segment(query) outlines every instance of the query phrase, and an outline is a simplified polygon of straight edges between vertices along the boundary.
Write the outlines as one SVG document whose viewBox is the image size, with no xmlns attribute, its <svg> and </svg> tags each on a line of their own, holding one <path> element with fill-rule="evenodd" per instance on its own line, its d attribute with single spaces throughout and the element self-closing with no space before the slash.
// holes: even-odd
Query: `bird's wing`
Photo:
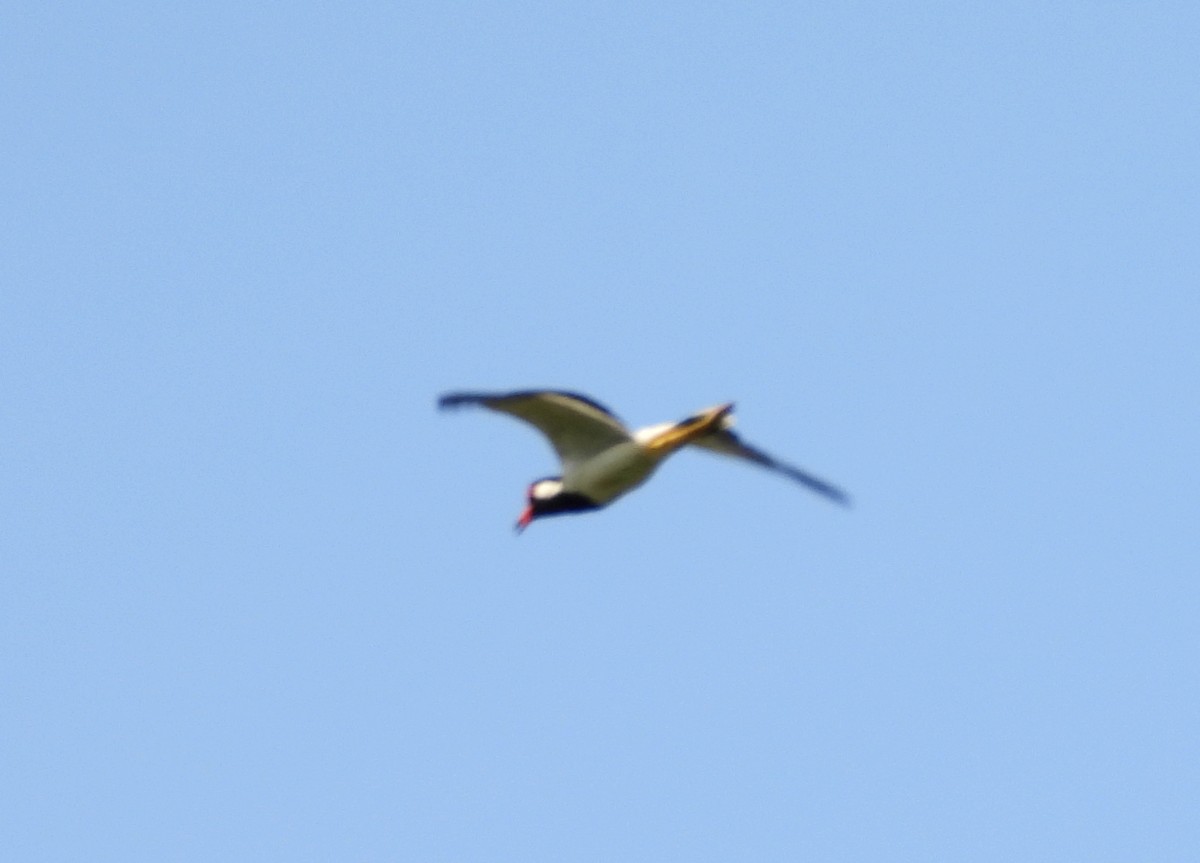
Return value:
<svg viewBox="0 0 1200 863">
<path fill-rule="evenodd" d="M 573 392 L 547 391 L 522 391 L 502 394 L 465 392 L 444 394 L 437 402 L 442 409 L 468 405 L 478 405 L 513 416 L 535 427 L 547 437 L 562 463 L 564 473 L 569 473 L 574 466 L 615 445 L 631 440 L 628 430 L 610 410 L 588 397 Z"/>
<path fill-rule="evenodd" d="M 806 472 L 778 460 L 764 452 L 747 444 L 731 430 L 721 429 L 692 441 L 692 445 L 701 447 L 721 454 L 740 458 L 780 473 L 835 502 L 845 506 L 849 506 L 849 497 L 844 491 Z"/>
</svg>

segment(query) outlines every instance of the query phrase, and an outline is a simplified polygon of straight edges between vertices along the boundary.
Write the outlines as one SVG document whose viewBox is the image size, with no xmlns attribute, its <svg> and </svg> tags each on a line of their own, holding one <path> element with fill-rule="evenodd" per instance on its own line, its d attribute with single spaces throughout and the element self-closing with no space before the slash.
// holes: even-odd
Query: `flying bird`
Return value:
<svg viewBox="0 0 1200 863">
<path fill-rule="evenodd" d="M 477 405 L 512 416 L 537 428 L 548 440 L 560 460 L 562 475 L 537 480 L 527 488 L 526 507 L 517 520 L 516 529 L 520 534 L 535 518 L 599 510 L 644 483 L 667 457 L 688 445 L 746 460 L 779 473 L 841 505 L 848 505 L 849 499 L 842 490 L 745 443 L 731 430 L 733 402 L 709 408 L 678 422 L 667 422 L 631 431 L 607 408 L 587 396 L 571 392 L 547 390 L 532 390 L 507 393 L 456 392 L 440 396 L 438 406 L 443 409 Z"/>
</svg>

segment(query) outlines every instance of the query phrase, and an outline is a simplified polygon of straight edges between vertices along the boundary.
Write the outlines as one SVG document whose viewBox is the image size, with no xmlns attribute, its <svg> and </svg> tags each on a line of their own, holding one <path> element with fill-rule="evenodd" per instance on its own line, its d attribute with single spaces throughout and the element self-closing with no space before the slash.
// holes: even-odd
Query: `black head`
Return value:
<svg viewBox="0 0 1200 863">
<path fill-rule="evenodd" d="M 579 493 L 566 491 L 560 478 L 544 478 L 532 483 L 527 490 L 527 505 L 516 523 L 516 529 L 518 533 L 522 531 L 536 518 L 547 516 L 582 512 L 598 509 L 599 505 Z"/>
</svg>

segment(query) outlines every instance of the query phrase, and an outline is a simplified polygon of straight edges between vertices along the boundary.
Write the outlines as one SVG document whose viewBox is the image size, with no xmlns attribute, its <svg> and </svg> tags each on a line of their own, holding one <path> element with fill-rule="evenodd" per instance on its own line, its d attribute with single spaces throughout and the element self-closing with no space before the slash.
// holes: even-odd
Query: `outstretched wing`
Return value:
<svg viewBox="0 0 1200 863">
<path fill-rule="evenodd" d="M 564 473 L 569 473 L 574 466 L 615 445 L 631 440 L 629 432 L 610 410 L 586 396 L 569 392 L 547 391 L 521 391 L 503 394 L 466 392 L 444 394 L 437 402 L 442 409 L 469 405 L 478 405 L 513 416 L 537 428 L 550 442 L 562 464 Z"/>
<path fill-rule="evenodd" d="M 721 454 L 743 459 L 780 473 L 835 502 L 845 506 L 849 505 L 849 497 L 845 492 L 831 484 L 795 467 L 782 462 L 762 451 L 747 444 L 731 430 L 722 429 L 694 440 L 692 444 Z"/>
</svg>

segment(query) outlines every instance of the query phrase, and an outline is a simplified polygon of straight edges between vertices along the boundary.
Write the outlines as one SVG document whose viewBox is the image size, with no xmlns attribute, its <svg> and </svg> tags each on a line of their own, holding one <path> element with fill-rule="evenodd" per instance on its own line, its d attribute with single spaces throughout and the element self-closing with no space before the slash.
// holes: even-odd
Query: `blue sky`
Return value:
<svg viewBox="0 0 1200 863">
<path fill-rule="evenodd" d="M 17 861 L 1192 860 L 1199 845 L 1200 378 L 1200 17 L 1192 4 L 560 4 L 546 3 L 156 4 L 9 4 L 0 28 L 2 248 L 0 256 L 0 638 L 0 854 Z M 435 411 L 440 391 L 542 386 L 583 390 L 639 426 L 735 399 L 746 438 L 849 489 L 856 507 L 846 512 L 769 474 L 703 454 L 681 453 L 645 488 L 600 514 L 551 520 L 512 536 L 525 485 L 555 468 L 544 442 L 502 416 Z"/>
</svg>

